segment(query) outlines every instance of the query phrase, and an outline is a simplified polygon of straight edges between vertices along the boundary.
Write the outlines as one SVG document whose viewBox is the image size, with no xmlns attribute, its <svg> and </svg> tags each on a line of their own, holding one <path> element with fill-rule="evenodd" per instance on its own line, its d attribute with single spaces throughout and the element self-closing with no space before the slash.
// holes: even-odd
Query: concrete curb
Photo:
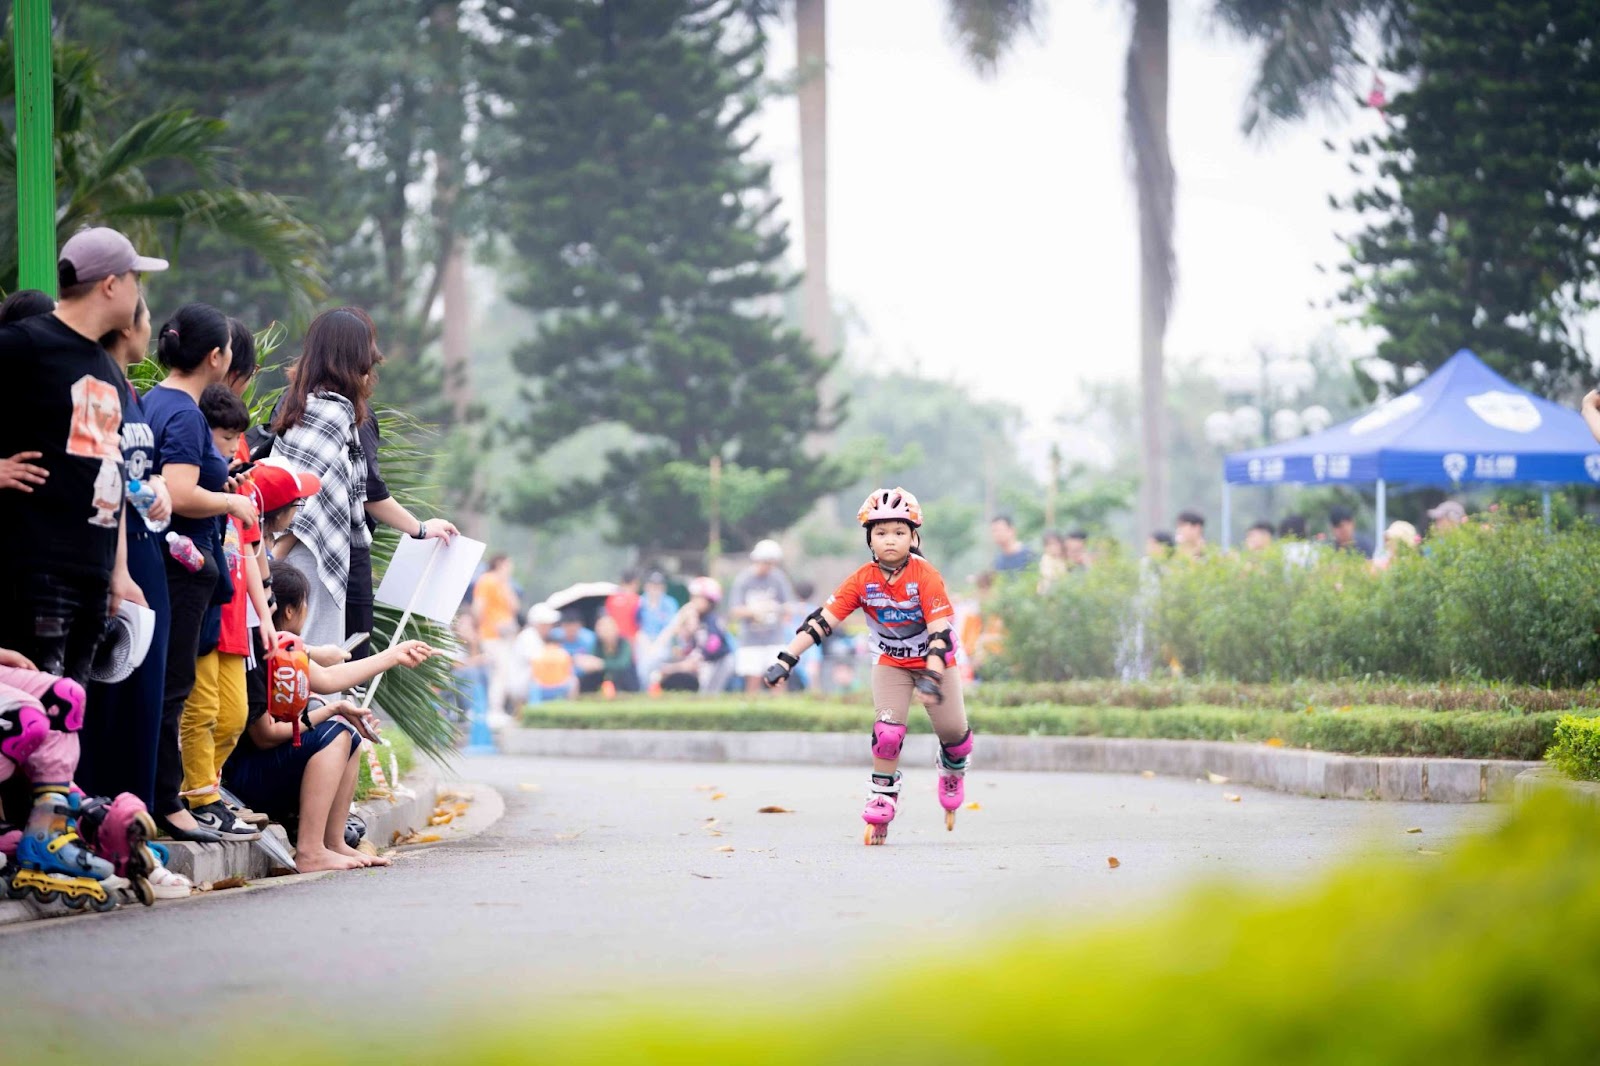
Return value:
<svg viewBox="0 0 1600 1066">
<path fill-rule="evenodd" d="M 169 867 L 197 884 L 237 877 L 248 880 L 268 877 L 272 864 L 265 851 L 251 842 L 208 844 L 162 841 L 171 854 Z M 352 810 L 367 823 L 367 835 L 381 850 L 389 847 L 396 831 L 403 833 L 426 825 L 433 811 L 440 786 L 430 769 L 418 768 L 404 783 L 411 795 L 402 795 L 391 801 L 379 799 L 356 805 Z M 78 914 L 61 903 L 41 904 L 32 899 L 16 900 L 0 899 L 0 926 L 38 919 Z M 272 824 L 266 829 L 292 853 L 292 844 L 281 825 Z"/>
<path fill-rule="evenodd" d="M 1469 759 L 1355 756 L 1221 741 L 1151 740 L 1113 738 L 979 735 L 975 759 L 979 769 L 1067 772 L 1155 773 L 1189 778 L 1216 772 L 1237 783 L 1320 797 L 1458 803 L 1510 800 L 1516 775 L 1540 763 Z M 866 734 L 850 733 L 536 729 L 508 729 L 499 737 L 502 753 L 519 755 L 684 761 L 864 765 L 868 758 Z M 936 754 L 932 736 L 908 736 L 904 758 L 932 766 Z"/>
<path fill-rule="evenodd" d="M 1552 767 L 1540 765 L 1517 774 L 1514 783 L 1514 800 L 1520 804 L 1541 793 L 1559 792 L 1600 813 L 1600 782 L 1579 781 L 1571 779 Z"/>
</svg>

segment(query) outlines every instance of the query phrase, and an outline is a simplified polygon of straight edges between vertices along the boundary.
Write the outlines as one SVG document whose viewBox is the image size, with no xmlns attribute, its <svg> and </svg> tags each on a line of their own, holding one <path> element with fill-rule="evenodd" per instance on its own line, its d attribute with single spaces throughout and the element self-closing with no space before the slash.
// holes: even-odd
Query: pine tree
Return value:
<svg viewBox="0 0 1600 1066">
<path fill-rule="evenodd" d="M 1370 221 L 1352 242 L 1345 301 L 1362 308 L 1365 321 L 1386 331 L 1377 354 L 1397 366 L 1436 367 L 1463 346 L 1470 347 L 1500 372 L 1531 387 L 1560 392 L 1591 365 L 1575 323 L 1594 306 L 1600 270 L 1600 214 L 1593 209 L 1600 186 L 1600 53 L 1596 45 L 1600 0 L 1410 0 L 1408 41 L 1391 50 L 1385 65 L 1416 81 L 1388 105 L 1389 130 L 1355 145 L 1357 156 L 1374 158 L 1377 181 L 1345 203 Z"/>
<path fill-rule="evenodd" d="M 709 502 L 699 473 L 717 459 L 738 474 L 742 493 L 760 491 L 723 530 L 731 549 L 789 525 L 840 482 L 839 466 L 805 456 L 806 437 L 833 422 L 818 400 L 818 382 L 833 365 L 777 316 L 786 236 L 775 220 L 768 166 L 753 160 L 748 126 L 763 87 L 762 30 L 727 0 L 550 0 L 539 4 L 491 5 L 486 11 L 499 37 L 491 91 L 505 106 L 492 161 L 491 195 L 500 208 L 521 277 L 514 296 L 543 315 L 541 328 L 514 355 L 534 411 L 521 431 L 533 451 L 596 425 L 619 422 L 636 433 L 637 447 L 610 452 L 603 475 L 541 491 L 525 485 L 507 511 L 534 523 L 600 506 L 614 518 L 616 540 L 647 550 L 688 550 L 706 544 Z"/>
</svg>

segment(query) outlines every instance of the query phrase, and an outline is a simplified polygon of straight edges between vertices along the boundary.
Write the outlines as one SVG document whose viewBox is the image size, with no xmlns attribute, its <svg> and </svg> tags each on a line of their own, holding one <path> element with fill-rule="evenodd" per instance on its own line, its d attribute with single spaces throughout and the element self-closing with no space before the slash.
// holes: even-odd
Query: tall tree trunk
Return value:
<svg viewBox="0 0 1600 1066">
<path fill-rule="evenodd" d="M 799 101 L 800 141 L 805 272 L 801 290 L 803 331 L 819 353 L 828 354 L 835 348 L 828 279 L 827 214 L 826 0 L 795 0 L 797 59 L 800 76 Z"/>
<path fill-rule="evenodd" d="M 1140 230 L 1140 353 L 1142 478 L 1140 494 L 1140 519 L 1146 533 L 1163 526 L 1167 517 L 1167 481 L 1164 340 L 1174 290 L 1175 260 L 1173 245 L 1175 180 L 1168 135 L 1169 37 L 1169 0 L 1133 0 L 1134 15 L 1125 75 L 1126 121 L 1137 187 Z"/>
</svg>

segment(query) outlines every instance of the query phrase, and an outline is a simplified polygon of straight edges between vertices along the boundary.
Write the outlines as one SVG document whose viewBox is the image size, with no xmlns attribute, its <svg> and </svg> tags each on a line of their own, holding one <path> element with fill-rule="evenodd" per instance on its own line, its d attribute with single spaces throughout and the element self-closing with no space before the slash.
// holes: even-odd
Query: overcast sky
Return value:
<svg viewBox="0 0 1600 1066">
<path fill-rule="evenodd" d="M 1128 20 L 1123 2 L 1055 0 L 1041 40 L 1024 42 L 991 81 L 979 80 L 953 48 L 939 0 L 834 0 L 829 5 L 830 245 L 833 297 L 854 308 L 867 334 L 853 339 L 851 355 L 958 379 L 980 394 L 1015 402 L 1040 424 L 1058 413 L 1084 380 L 1136 376 L 1138 356 L 1137 228 L 1122 128 L 1122 84 Z M 1169 359 L 1251 353 L 1257 345 L 1298 350 L 1334 326 L 1337 313 L 1320 307 L 1338 283 L 1315 268 L 1339 263 L 1343 252 L 1333 233 L 1349 225 L 1327 206 L 1328 194 L 1351 186 L 1345 159 L 1321 146 L 1326 136 L 1342 149 L 1354 133 L 1377 121 L 1371 112 L 1319 118 L 1255 144 L 1238 132 L 1241 106 L 1252 68 L 1251 50 L 1199 21 L 1197 0 L 1173 3 L 1170 127 L 1178 179 L 1177 232 L 1179 288 L 1167 345 Z M 798 258 L 801 252 L 797 108 L 788 100 L 773 104 L 760 119 L 761 151 L 773 159 Z M 792 28 L 773 38 L 772 73 L 793 66 Z"/>
</svg>

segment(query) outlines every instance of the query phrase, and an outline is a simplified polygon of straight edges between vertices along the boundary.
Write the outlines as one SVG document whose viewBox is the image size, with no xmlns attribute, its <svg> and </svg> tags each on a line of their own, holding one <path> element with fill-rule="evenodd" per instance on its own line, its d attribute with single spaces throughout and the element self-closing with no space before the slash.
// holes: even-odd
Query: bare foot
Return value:
<svg viewBox="0 0 1600 1066">
<path fill-rule="evenodd" d="M 391 866 L 389 859 L 380 855 L 370 855 L 357 849 L 350 848 L 342 841 L 328 848 L 337 854 L 353 858 L 359 861 L 365 867 Z"/>
<path fill-rule="evenodd" d="M 297 849 L 295 857 L 297 869 L 303 873 L 330 870 L 346 870 L 358 868 L 363 864 L 324 848 L 315 850 L 309 849 Z"/>
</svg>

